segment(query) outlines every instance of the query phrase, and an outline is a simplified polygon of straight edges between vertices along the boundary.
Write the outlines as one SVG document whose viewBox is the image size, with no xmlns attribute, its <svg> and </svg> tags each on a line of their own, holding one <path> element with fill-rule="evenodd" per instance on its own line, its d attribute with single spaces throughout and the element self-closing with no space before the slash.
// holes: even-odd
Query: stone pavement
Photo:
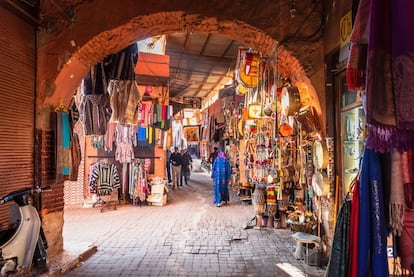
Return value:
<svg viewBox="0 0 414 277">
<path fill-rule="evenodd" d="M 67 252 L 79 254 L 79 258 L 73 263 L 61 268 L 64 276 L 72 277 L 99 276 L 324 276 L 324 269 L 312 266 L 306 266 L 293 256 L 296 244 L 291 237 L 292 232 L 288 229 L 260 228 L 262 229 L 246 228 L 247 224 L 254 225 L 251 220 L 255 215 L 253 206 L 240 203 L 238 197 L 231 191 L 231 201 L 227 206 L 216 207 L 212 204 L 213 194 L 213 182 L 206 173 L 193 172 L 188 185 L 169 191 L 167 206 L 146 206 L 120 205 L 117 210 L 112 210 L 101 213 L 99 207 L 92 208 L 70 207 L 65 208 L 64 245 Z"/>
</svg>

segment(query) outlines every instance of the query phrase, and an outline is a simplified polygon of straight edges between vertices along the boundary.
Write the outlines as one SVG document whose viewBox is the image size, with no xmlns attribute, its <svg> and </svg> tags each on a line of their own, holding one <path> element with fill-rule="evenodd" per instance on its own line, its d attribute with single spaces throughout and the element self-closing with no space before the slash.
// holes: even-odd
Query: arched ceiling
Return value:
<svg viewBox="0 0 414 277">
<path fill-rule="evenodd" d="M 221 68 L 219 75 L 231 68 L 237 58 L 231 52 L 237 49 L 236 45 L 246 45 L 270 56 L 277 54 L 280 72 L 288 77 L 295 83 L 300 83 L 306 92 L 305 101 L 315 106 L 319 116 L 321 114 L 318 91 L 324 88 L 322 80 L 324 76 L 321 44 L 318 37 L 321 19 L 321 1 L 305 0 L 299 2 L 288 0 L 275 1 L 265 0 L 244 2 L 227 0 L 203 2 L 189 1 L 143 1 L 122 0 L 109 4 L 104 1 L 78 1 L 50 0 L 44 2 L 41 13 L 46 22 L 50 27 L 39 34 L 38 87 L 38 105 L 56 105 L 62 99 L 67 102 L 71 97 L 76 87 L 92 66 L 108 55 L 119 51 L 136 41 L 150 36 L 164 34 L 169 36 L 172 48 L 168 50 L 172 56 L 185 52 L 185 62 L 191 66 L 187 74 L 193 85 L 201 84 L 203 79 L 212 85 L 224 81 L 217 78 L 209 82 L 207 77 L 214 74 L 214 67 Z M 295 17 L 290 17 L 289 10 L 293 1 L 296 9 Z M 195 77 L 197 70 L 202 67 L 205 73 L 199 80 Z M 185 93 L 202 96 L 202 90 L 196 91 L 192 89 Z M 211 63 L 193 62 L 198 58 L 203 57 Z"/>
</svg>

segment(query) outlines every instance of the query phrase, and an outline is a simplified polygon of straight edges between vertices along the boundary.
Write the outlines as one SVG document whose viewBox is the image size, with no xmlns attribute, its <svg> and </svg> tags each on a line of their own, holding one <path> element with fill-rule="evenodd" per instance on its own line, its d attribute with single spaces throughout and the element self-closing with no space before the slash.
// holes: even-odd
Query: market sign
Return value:
<svg viewBox="0 0 414 277">
<path fill-rule="evenodd" d="M 341 62 L 347 59 L 349 55 L 350 42 L 350 38 L 352 31 L 352 12 L 350 11 L 342 17 L 340 21 L 340 30 L 339 34 L 340 38 L 340 46 L 339 57 L 338 62 Z"/>
<path fill-rule="evenodd" d="M 195 97 L 183 97 L 183 104 L 185 108 L 201 109 L 201 98 Z"/>
<path fill-rule="evenodd" d="M 350 37 L 352 30 L 352 11 L 350 11 L 342 17 L 340 21 L 340 46 L 341 48 L 347 46 L 349 42 Z"/>
</svg>

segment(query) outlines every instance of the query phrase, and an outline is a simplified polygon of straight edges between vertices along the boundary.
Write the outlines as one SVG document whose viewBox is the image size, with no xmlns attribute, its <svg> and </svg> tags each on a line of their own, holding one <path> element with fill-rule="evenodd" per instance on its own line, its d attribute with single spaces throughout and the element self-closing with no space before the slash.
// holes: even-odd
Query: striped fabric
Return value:
<svg viewBox="0 0 414 277">
<path fill-rule="evenodd" d="M 98 194 L 101 195 L 107 195 L 111 193 L 113 189 L 116 189 L 120 187 L 120 180 L 117 168 L 114 164 L 105 165 L 101 164 L 97 164 L 93 170 L 91 178 L 91 181 L 96 183 L 97 185 Z"/>
</svg>

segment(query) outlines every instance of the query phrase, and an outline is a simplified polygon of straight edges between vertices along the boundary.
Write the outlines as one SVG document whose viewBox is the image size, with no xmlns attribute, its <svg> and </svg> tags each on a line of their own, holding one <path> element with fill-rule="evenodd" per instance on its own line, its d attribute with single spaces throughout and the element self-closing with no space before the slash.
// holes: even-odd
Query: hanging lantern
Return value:
<svg viewBox="0 0 414 277">
<path fill-rule="evenodd" d="M 149 95 L 153 92 L 153 88 L 150 86 L 146 86 L 145 89 L 144 93 L 148 95 Z"/>
</svg>

